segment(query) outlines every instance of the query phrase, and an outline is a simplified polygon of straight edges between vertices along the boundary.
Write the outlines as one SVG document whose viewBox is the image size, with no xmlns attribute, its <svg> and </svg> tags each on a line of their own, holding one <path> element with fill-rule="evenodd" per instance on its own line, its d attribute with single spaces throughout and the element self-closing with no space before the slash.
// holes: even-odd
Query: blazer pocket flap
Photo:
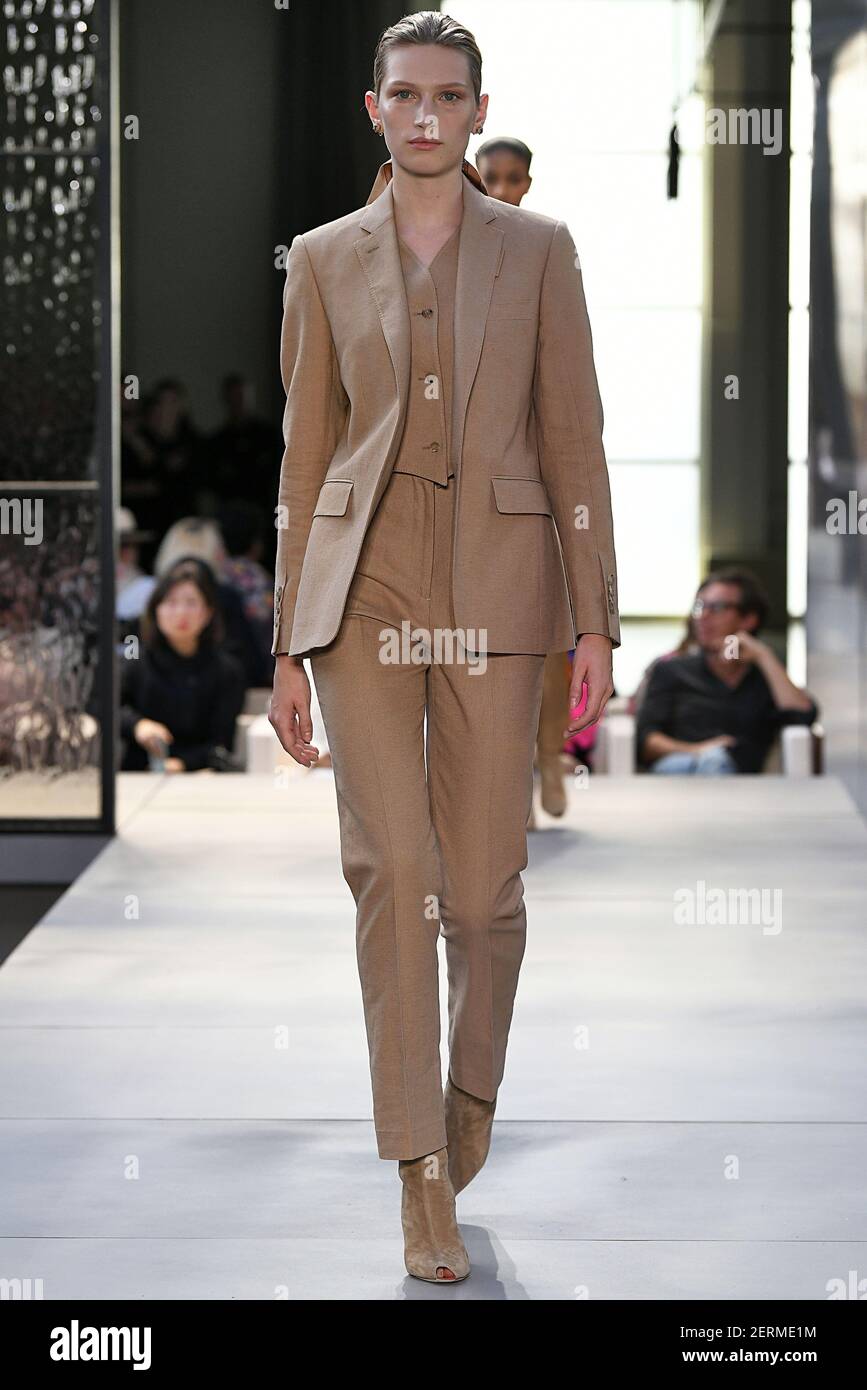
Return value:
<svg viewBox="0 0 867 1390">
<path fill-rule="evenodd" d="M 345 514 L 354 480 L 335 479 L 326 481 L 321 487 L 313 515 L 317 516 L 324 515 L 328 516 Z"/>
<path fill-rule="evenodd" d="M 539 480 L 528 478 L 509 476 L 493 476 L 492 481 L 498 511 L 508 513 L 537 513 L 553 515 L 550 501 L 543 483 Z"/>
</svg>

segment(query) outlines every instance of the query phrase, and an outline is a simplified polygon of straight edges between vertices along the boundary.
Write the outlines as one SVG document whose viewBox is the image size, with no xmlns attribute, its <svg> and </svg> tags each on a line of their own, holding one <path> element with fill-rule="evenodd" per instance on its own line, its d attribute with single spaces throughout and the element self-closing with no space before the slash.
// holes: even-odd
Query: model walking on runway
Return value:
<svg viewBox="0 0 867 1390">
<path fill-rule="evenodd" d="M 365 207 L 294 238 L 288 256 L 281 344 L 285 449 L 279 486 L 272 722 L 286 751 L 306 767 L 315 762 L 305 657 L 309 657 L 334 766 L 343 872 L 357 905 L 356 936 L 379 1156 L 399 1161 L 406 1268 L 413 1276 L 442 1284 L 467 1277 L 470 1262 L 456 1220 L 455 1199 L 486 1159 L 527 931 L 522 885 L 545 654 L 575 648 L 571 705 L 589 693 L 577 730 L 598 718 L 611 692 L 611 651 L 619 642 L 615 562 L 602 417 L 580 266 L 564 222 L 494 201 L 464 156 L 470 134 L 481 132 L 489 99 L 481 93 L 481 56 L 472 34 L 445 14 L 428 11 L 406 17 L 379 37 L 366 111 L 389 151 Z M 444 1093 L 441 1076 L 437 941 L 442 932 L 448 965 L 449 1067 Z"/>
</svg>

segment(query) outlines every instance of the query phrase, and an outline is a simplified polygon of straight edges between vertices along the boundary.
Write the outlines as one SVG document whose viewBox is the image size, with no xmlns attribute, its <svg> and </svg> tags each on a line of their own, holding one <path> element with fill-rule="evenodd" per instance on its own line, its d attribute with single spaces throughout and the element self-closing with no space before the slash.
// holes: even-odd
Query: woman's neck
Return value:
<svg viewBox="0 0 867 1390">
<path fill-rule="evenodd" d="M 188 658 L 197 655 L 199 648 L 199 639 L 198 635 L 187 637 L 165 638 L 171 650 L 177 655 Z"/>
<path fill-rule="evenodd" d="M 393 163 L 393 197 L 399 233 L 405 230 L 422 234 L 446 227 L 456 228 L 463 218 L 464 175 L 461 169 L 448 171 L 438 176 L 423 178 L 410 173 Z"/>
</svg>

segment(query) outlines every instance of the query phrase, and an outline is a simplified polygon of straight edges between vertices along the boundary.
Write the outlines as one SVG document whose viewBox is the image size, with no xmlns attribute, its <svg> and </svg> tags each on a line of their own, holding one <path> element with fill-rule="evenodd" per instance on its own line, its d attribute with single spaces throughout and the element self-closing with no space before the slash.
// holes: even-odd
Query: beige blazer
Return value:
<svg viewBox="0 0 867 1390">
<path fill-rule="evenodd" d="M 620 645 L 609 479 L 602 439 L 603 421 L 580 265 L 568 226 L 555 218 L 487 197 L 477 172 L 465 161 L 464 204 L 454 309 L 455 339 L 452 432 L 456 495 L 452 588 L 455 623 L 461 631 L 484 629 L 487 652 L 540 653 L 569 650 L 583 632 L 603 633 Z M 281 340 L 281 371 L 286 397 L 283 427 L 285 445 L 276 514 L 278 530 L 273 653 L 306 654 L 336 637 L 367 526 L 387 484 L 399 446 L 410 387 L 410 325 L 395 225 L 391 164 L 382 165 L 365 207 L 294 238 L 288 255 Z"/>
</svg>

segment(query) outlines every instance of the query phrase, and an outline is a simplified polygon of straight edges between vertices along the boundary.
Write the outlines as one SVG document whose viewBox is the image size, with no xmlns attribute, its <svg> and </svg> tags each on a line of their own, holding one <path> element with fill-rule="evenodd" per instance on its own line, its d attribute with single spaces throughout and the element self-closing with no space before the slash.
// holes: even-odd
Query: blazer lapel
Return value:
<svg viewBox="0 0 867 1390">
<path fill-rule="evenodd" d="M 460 459 L 466 411 L 481 353 L 491 296 L 503 251 L 503 232 L 495 226 L 496 214 L 494 201 L 484 194 L 484 185 L 474 168 L 464 160 L 465 182 L 463 188 L 464 209 L 460 235 L 454 310 L 454 366 L 452 420 L 452 450 L 455 461 Z M 380 169 L 368 200 L 368 209 L 359 224 L 365 233 L 354 245 L 380 319 L 394 370 L 399 402 L 399 422 L 404 420 L 409 387 L 411 338 L 408 307 L 394 217 L 393 184 L 389 160 Z"/>
<path fill-rule="evenodd" d="M 464 213 L 460 237 L 454 308 L 454 367 L 452 423 L 452 452 L 458 477 L 466 410 L 481 354 L 490 302 L 503 251 L 504 234 L 496 225 L 495 203 L 468 180 L 464 185 Z"/>
<path fill-rule="evenodd" d="M 380 318 L 394 370 L 399 400 L 399 420 L 403 422 L 409 386 L 410 358 L 410 321 L 394 218 L 392 183 L 388 182 L 381 194 L 369 207 L 360 224 L 366 234 L 353 245 L 367 280 L 370 293 Z"/>
</svg>

